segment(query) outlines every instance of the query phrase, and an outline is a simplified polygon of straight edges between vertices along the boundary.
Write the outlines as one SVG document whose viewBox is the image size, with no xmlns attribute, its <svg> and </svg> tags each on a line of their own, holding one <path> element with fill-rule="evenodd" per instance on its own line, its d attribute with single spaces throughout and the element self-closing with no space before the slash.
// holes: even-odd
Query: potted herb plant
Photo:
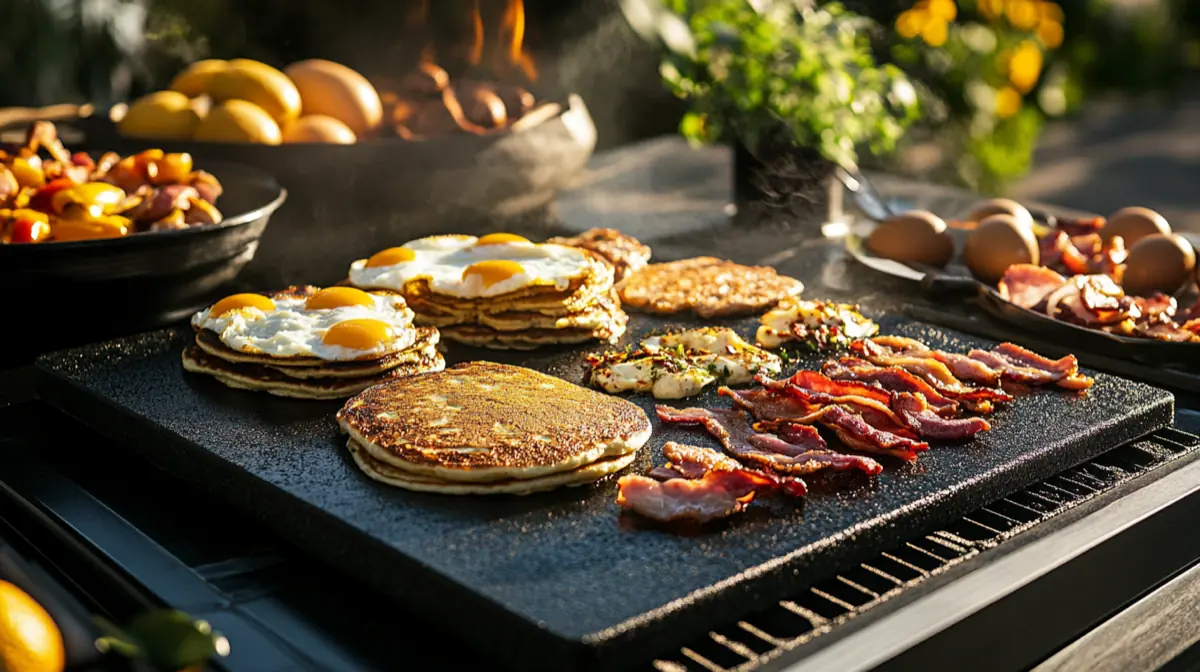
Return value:
<svg viewBox="0 0 1200 672">
<path fill-rule="evenodd" d="M 739 203 L 780 199 L 810 201 L 813 194 L 820 193 L 836 165 L 856 170 L 861 152 L 889 153 L 917 116 L 917 94 L 901 69 L 878 61 L 872 49 L 872 35 L 880 27 L 870 19 L 847 10 L 839 3 L 796 0 L 624 0 L 625 13 L 639 33 L 652 33 L 666 48 L 660 71 L 667 86 L 690 105 L 679 127 L 683 136 L 696 143 L 725 142 L 735 147 L 734 174 L 735 197 Z"/>
</svg>

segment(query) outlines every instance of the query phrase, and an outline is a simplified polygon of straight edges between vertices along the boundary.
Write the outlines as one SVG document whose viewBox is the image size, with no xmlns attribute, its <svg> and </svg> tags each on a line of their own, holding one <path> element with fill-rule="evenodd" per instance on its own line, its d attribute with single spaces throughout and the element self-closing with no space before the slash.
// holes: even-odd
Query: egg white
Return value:
<svg viewBox="0 0 1200 672">
<path fill-rule="evenodd" d="M 373 295 L 375 306 L 347 306 L 318 310 L 306 310 L 304 298 L 274 298 L 275 308 L 268 311 L 252 308 L 234 310 L 219 316 L 212 316 L 208 308 L 196 313 L 191 320 L 193 326 L 215 332 L 226 346 L 241 352 L 279 357 L 308 356 L 330 361 L 344 361 L 389 354 L 409 348 L 415 340 L 416 333 L 412 326 L 413 314 L 401 297 Z M 396 339 L 368 350 L 361 350 L 323 343 L 322 339 L 328 329 L 337 323 L 354 319 L 373 319 L 389 324 L 396 331 Z"/>
<path fill-rule="evenodd" d="M 592 371 L 592 382 L 611 394 L 629 391 L 649 392 L 657 399 L 678 399 L 694 395 L 718 380 L 729 385 L 749 384 L 759 372 L 777 376 L 783 368 L 779 357 L 749 344 L 731 329 L 722 327 L 704 327 L 648 338 L 640 343 L 645 356 L 599 367 Z"/>
<path fill-rule="evenodd" d="M 412 241 L 402 246 L 414 251 L 415 259 L 388 266 L 366 267 L 367 259 L 361 259 L 352 263 L 349 273 L 350 284 L 362 288 L 375 288 L 402 291 L 408 282 L 423 278 L 427 279 L 431 290 L 439 294 L 468 298 L 499 296 L 531 286 L 552 286 L 561 291 L 567 289 L 572 281 L 585 275 L 591 267 L 589 255 L 580 249 L 556 245 L 515 242 L 476 246 L 477 238 L 470 236 L 434 236 Z M 462 276 L 468 266 L 484 260 L 510 260 L 520 264 L 524 271 L 487 287 L 479 275 Z"/>
</svg>

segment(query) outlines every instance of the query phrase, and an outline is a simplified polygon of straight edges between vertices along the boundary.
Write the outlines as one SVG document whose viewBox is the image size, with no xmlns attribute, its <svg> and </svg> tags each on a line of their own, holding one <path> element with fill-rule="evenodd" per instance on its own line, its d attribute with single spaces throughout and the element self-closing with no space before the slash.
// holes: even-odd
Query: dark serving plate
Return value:
<svg viewBox="0 0 1200 672">
<path fill-rule="evenodd" d="M 1200 369 L 1200 344 L 1173 342 L 1130 337 L 1087 328 L 1052 318 L 1046 314 L 1018 306 L 1003 298 L 996 289 L 976 280 L 956 258 L 943 269 L 915 267 L 874 255 L 866 248 L 865 241 L 876 223 L 871 220 L 858 220 L 846 236 L 846 250 L 859 262 L 877 271 L 920 283 L 929 292 L 975 298 L 977 303 L 989 314 L 1016 327 L 1029 330 L 1034 336 L 1071 343 L 1074 349 L 1110 357 L 1195 370 Z M 966 230 L 948 229 L 956 239 L 956 247 L 961 249 Z"/>
<path fill-rule="evenodd" d="M 596 129 L 584 101 L 575 94 L 542 103 L 508 128 L 480 135 L 460 133 L 417 140 L 394 138 L 369 139 L 352 145 L 308 143 L 274 145 L 133 139 L 119 135 L 108 111 L 65 106 L 51 111 L 68 146 L 123 154 L 152 148 L 191 153 L 200 167 L 215 161 L 234 162 L 267 171 L 289 192 L 290 205 L 265 235 L 263 249 L 243 275 L 248 284 L 268 287 L 302 283 L 331 284 L 345 277 L 349 261 L 421 236 L 470 230 L 502 230 L 508 220 L 520 219 L 548 207 L 558 192 L 585 167 L 596 144 Z M 20 115 L 0 116 L 0 128 L 16 129 L 50 113 L 29 109 Z"/>
<path fill-rule="evenodd" d="M 227 216 L 220 224 L 171 231 L 135 234 L 124 238 L 33 244 L 0 245 L 0 286 L 6 287 L 6 322 L 0 336 L 7 358 L 26 352 L 31 362 L 34 353 L 175 323 L 208 303 L 252 261 L 271 216 L 286 200 L 288 194 L 269 174 L 239 165 L 202 162 L 198 165 L 216 175 L 225 189 L 216 206 Z"/>
</svg>

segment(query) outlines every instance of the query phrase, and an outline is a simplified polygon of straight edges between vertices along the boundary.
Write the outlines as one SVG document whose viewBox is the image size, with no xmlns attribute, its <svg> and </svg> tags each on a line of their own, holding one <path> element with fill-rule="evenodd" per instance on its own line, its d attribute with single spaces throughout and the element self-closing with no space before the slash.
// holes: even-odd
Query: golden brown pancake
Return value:
<svg viewBox="0 0 1200 672">
<path fill-rule="evenodd" d="M 613 322 L 595 329 L 580 328 L 546 329 L 527 329 L 519 331 L 502 331 L 479 325 L 457 325 L 442 327 L 440 331 L 446 339 L 473 346 L 500 349 L 530 350 L 546 345 L 576 344 L 594 340 L 612 342 L 619 338 L 625 331 L 628 319 L 623 312 L 613 318 Z"/>
<path fill-rule="evenodd" d="M 440 340 L 440 335 L 437 329 L 430 327 L 415 327 L 407 338 L 413 342 L 408 348 L 372 359 L 362 360 L 330 361 L 308 356 L 278 357 L 263 354 L 239 352 L 225 345 L 216 333 L 209 330 L 201 330 L 196 335 L 196 344 L 207 353 L 215 357 L 234 363 L 258 364 L 280 368 L 296 368 L 298 377 L 309 377 L 315 375 L 320 377 L 366 375 L 377 373 L 413 360 L 414 356 L 424 353 L 435 347 Z"/>
<path fill-rule="evenodd" d="M 804 285 L 798 280 L 778 274 L 772 267 L 745 266 L 711 257 L 699 257 L 674 262 L 650 265 L 626 279 L 618 288 L 622 302 L 627 306 L 656 313 L 667 314 L 690 310 L 705 318 L 749 314 L 770 308 L 786 297 L 800 295 Z"/>
<path fill-rule="evenodd" d="M 594 228 L 572 237 L 557 237 L 549 239 L 546 243 L 575 247 L 588 250 L 602 257 L 614 267 L 614 279 L 618 282 L 646 266 L 651 256 L 651 249 L 640 241 L 614 229 L 604 228 Z"/>
<path fill-rule="evenodd" d="M 536 478 L 576 469 L 602 459 L 633 453 L 648 440 L 652 428 L 644 411 L 629 401 L 593 391 L 530 369 L 490 362 L 468 362 L 440 372 L 398 379 L 370 388 L 349 400 L 337 415 L 338 422 L 351 439 L 378 460 L 409 472 L 448 481 L 480 483 Z"/>
<path fill-rule="evenodd" d="M 349 439 L 347 446 L 355 462 L 366 475 L 375 480 L 389 485 L 415 491 L 452 495 L 483 495 L 500 494 L 523 495 L 550 490 L 563 486 L 576 487 L 593 483 L 626 467 L 636 459 L 636 453 L 604 458 L 576 469 L 528 479 L 513 479 L 482 483 L 461 482 L 449 481 L 430 476 L 413 473 L 376 459 L 365 449 L 354 441 Z"/>
<path fill-rule="evenodd" d="M 615 291 L 610 290 L 609 294 L 599 297 L 583 311 L 576 313 L 551 314 L 547 311 L 512 310 L 493 313 L 481 313 L 473 315 L 458 315 L 448 314 L 435 317 L 428 314 L 421 315 L 421 322 L 440 328 L 460 324 L 475 324 L 501 331 L 517 331 L 529 329 L 599 329 L 613 323 L 619 314 L 623 314 Z"/>
<path fill-rule="evenodd" d="M 439 353 L 419 361 L 396 366 L 384 372 L 360 377 L 296 378 L 271 367 L 258 364 L 233 363 L 209 354 L 196 345 L 190 345 L 183 351 L 182 360 L 185 370 L 210 375 L 227 386 L 243 389 L 263 391 L 279 396 L 308 399 L 334 399 L 350 397 L 378 383 L 406 376 L 432 371 L 441 371 L 444 367 L 444 361 Z"/>
</svg>

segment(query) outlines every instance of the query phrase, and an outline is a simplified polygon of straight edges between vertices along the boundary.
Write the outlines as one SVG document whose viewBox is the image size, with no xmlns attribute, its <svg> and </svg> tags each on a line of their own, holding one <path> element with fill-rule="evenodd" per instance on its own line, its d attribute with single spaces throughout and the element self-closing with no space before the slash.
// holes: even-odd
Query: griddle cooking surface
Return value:
<svg viewBox="0 0 1200 672">
<path fill-rule="evenodd" d="M 1032 391 L 989 417 L 994 428 L 965 445 L 936 445 L 911 466 L 884 457 L 885 471 L 872 482 L 853 473 L 807 479 L 812 493 L 801 503 L 760 499 L 747 513 L 699 532 L 675 535 L 618 512 L 615 481 L 524 497 L 455 497 L 405 492 L 368 480 L 351 462 L 333 417 L 341 403 L 294 401 L 226 388 L 212 379 L 182 372 L 179 355 L 191 332 L 166 330 L 42 357 L 44 396 L 189 482 L 235 503 L 305 549 L 397 597 L 483 649 L 517 664 L 557 668 L 590 662 L 607 666 L 645 660 L 682 640 L 774 602 L 812 580 L 1144 434 L 1172 423 L 1174 398 L 1166 391 L 1096 373 L 1096 385 L 1082 398 L 1053 390 Z M 529 353 L 485 351 L 449 344 L 449 362 L 485 359 L 525 365 L 580 383 L 585 372 L 581 348 L 555 348 Z M 655 434 L 628 474 L 662 461 L 660 446 L 668 440 L 716 446 L 701 430 L 659 423 L 650 397 L 636 396 L 655 424 Z M 965 351 L 984 342 L 887 316 L 879 320 L 884 332 L 914 337 L 951 350 Z M 637 315 L 631 322 L 627 342 L 657 327 L 688 324 Z M 710 391 L 672 405 L 728 407 L 729 402 Z M 744 336 L 753 337 L 754 319 L 732 323 Z"/>
</svg>

